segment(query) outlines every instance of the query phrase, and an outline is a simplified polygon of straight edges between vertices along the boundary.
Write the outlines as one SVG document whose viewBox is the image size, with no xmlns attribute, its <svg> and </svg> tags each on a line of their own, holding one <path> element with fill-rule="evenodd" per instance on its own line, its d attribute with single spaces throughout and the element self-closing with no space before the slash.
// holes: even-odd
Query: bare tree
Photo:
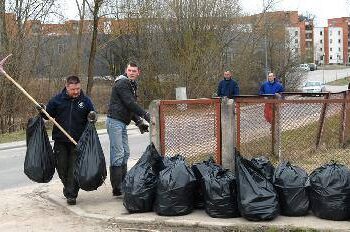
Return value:
<svg viewBox="0 0 350 232">
<path fill-rule="evenodd" d="M 98 28 L 99 18 L 99 14 L 100 8 L 103 2 L 103 0 L 94 0 L 94 3 L 92 11 L 91 9 L 93 16 L 93 29 L 92 36 L 90 53 L 88 67 L 88 76 L 87 91 L 87 95 L 90 95 L 92 91 L 93 83 L 94 67 L 94 63 L 96 54 L 97 40 Z"/>
</svg>

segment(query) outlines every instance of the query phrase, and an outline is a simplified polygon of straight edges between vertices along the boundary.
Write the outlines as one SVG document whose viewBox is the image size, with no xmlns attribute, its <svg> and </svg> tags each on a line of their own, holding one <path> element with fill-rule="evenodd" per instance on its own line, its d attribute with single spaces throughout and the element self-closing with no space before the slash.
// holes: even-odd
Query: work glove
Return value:
<svg viewBox="0 0 350 232">
<path fill-rule="evenodd" d="M 46 106 L 42 103 L 39 103 L 39 107 L 38 105 L 35 105 L 35 108 L 38 112 L 39 113 L 43 112 L 41 111 L 42 109 L 46 110 Z"/>
<path fill-rule="evenodd" d="M 145 132 L 149 132 L 148 128 L 150 127 L 141 120 L 140 119 L 137 123 L 136 121 L 136 125 L 139 129 L 141 134 L 144 134 Z"/>
<path fill-rule="evenodd" d="M 143 117 L 149 124 L 151 120 L 151 116 L 149 112 L 146 112 L 144 116 Z"/>
<path fill-rule="evenodd" d="M 90 111 L 87 117 L 87 120 L 92 123 L 96 123 L 97 119 L 97 113 L 94 111 Z"/>
</svg>

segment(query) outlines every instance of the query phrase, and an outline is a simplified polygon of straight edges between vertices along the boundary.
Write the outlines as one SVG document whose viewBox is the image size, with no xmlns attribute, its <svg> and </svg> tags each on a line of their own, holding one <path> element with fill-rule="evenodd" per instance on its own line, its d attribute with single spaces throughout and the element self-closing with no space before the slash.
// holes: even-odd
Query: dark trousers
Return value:
<svg viewBox="0 0 350 232">
<path fill-rule="evenodd" d="M 71 143 L 63 142 L 55 142 L 54 145 L 54 152 L 56 159 L 57 164 L 56 166 L 59 177 L 61 180 L 64 186 L 63 191 L 64 196 L 67 198 L 76 198 L 78 195 L 79 188 L 77 183 L 74 177 L 75 162 L 77 157 L 77 153 L 75 150 L 75 145 Z"/>
</svg>

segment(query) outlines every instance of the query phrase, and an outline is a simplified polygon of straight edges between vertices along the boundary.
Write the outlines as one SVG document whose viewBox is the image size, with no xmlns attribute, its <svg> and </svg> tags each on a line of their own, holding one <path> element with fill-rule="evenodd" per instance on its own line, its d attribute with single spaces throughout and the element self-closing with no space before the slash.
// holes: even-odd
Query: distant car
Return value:
<svg viewBox="0 0 350 232">
<path fill-rule="evenodd" d="M 317 70 L 317 65 L 314 63 L 308 63 L 308 65 L 310 69 L 310 71 L 312 71 Z"/>
<path fill-rule="evenodd" d="M 318 93 L 325 92 L 325 88 L 324 84 L 321 83 L 323 82 L 317 81 L 309 81 L 305 82 L 302 88 L 302 92 L 307 93 Z"/>
<path fill-rule="evenodd" d="M 310 66 L 309 65 L 305 63 L 306 64 L 301 64 L 300 63 L 299 68 L 305 71 L 310 71 Z"/>
</svg>

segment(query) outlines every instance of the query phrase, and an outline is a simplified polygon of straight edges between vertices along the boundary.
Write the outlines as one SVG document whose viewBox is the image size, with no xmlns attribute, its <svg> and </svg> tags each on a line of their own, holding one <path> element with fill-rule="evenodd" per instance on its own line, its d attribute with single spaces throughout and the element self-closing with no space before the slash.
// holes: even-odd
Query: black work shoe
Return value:
<svg viewBox="0 0 350 232">
<path fill-rule="evenodd" d="M 118 189 L 113 189 L 112 194 L 113 192 L 113 196 L 121 196 L 122 194 L 122 192 Z"/>
<path fill-rule="evenodd" d="M 67 198 L 67 204 L 70 205 L 76 205 L 76 198 Z"/>
</svg>

